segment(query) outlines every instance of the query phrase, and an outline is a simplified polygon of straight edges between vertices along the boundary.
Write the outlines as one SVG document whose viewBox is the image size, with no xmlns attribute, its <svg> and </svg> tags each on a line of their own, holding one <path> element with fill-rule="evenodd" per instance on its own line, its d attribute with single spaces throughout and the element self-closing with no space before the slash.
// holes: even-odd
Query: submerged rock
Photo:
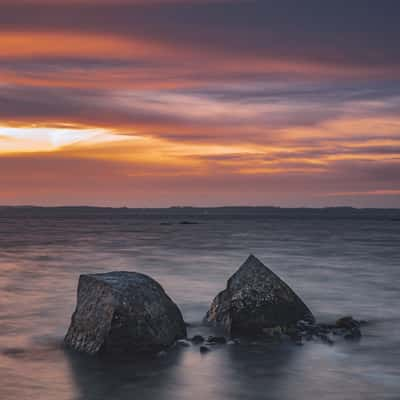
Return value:
<svg viewBox="0 0 400 400">
<path fill-rule="evenodd" d="M 356 327 L 352 328 L 344 335 L 345 340 L 346 339 L 351 340 L 357 340 L 361 339 L 362 336 L 360 328 Z"/>
<path fill-rule="evenodd" d="M 204 354 L 209 352 L 212 350 L 208 347 L 203 345 L 201 347 L 200 345 L 199 351 L 200 349 L 200 353 Z"/>
<path fill-rule="evenodd" d="M 280 340 L 282 338 L 283 332 L 282 328 L 279 326 L 271 328 L 263 328 L 262 331 L 266 338 L 269 339 L 276 339 Z"/>
<path fill-rule="evenodd" d="M 232 336 L 249 336 L 262 334 L 264 329 L 290 326 L 301 320 L 314 322 L 314 318 L 310 310 L 289 286 L 251 254 L 246 261 L 228 281 L 226 289 L 217 295 L 205 317 L 206 322 L 223 328 Z"/>
<path fill-rule="evenodd" d="M 182 347 L 189 347 L 191 346 L 191 342 L 185 339 L 181 339 L 177 341 L 177 344 Z"/>
<path fill-rule="evenodd" d="M 329 334 L 323 333 L 318 333 L 316 336 L 321 339 L 322 342 L 333 346 L 334 342 L 328 335 Z"/>
<path fill-rule="evenodd" d="M 193 342 L 191 343 L 198 344 L 203 343 L 205 340 L 203 336 L 200 335 L 197 335 L 193 336 L 190 340 Z"/>
<path fill-rule="evenodd" d="M 360 322 L 356 320 L 351 316 L 346 316 L 337 320 L 335 325 L 336 325 L 337 328 L 346 329 L 359 328 L 361 324 L 360 323 Z"/>
<path fill-rule="evenodd" d="M 226 344 L 227 341 L 225 337 L 221 336 L 209 336 L 207 340 L 207 343 L 210 344 Z"/>
<path fill-rule="evenodd" d="M 79 279 L 77 305 L 68 331 L 64 341 L 67 346 L 78 351 L 90 354 L 95 354 L 101 351 L 114 352 L 152 352 L 156 353 L 166 348 L 178 340 L 186 337 L 186 327 L 179 309 L 155 280 L 143 274 L 132 272 L 109 272 L 111 273 L 81 275 Z"/>
<path fill-rule="evenodd" d="M 299 337 L 307 341 L 318 340 L 326 344 L 333 345 L 334 343 L 333 337 L 336 339 L 342 338 L 350 340 L 357 340 L 361 339 L 362 335 L 360 328 L 361 325 L 365 324 L 365 321 L 360 321 L 356 320 L 351 317 L 344 317 L 339 319 L 336 323 L 312 323 L 305 321 L 298 321 L 296 325 L 289 327 L 285 330 L 285 334 L 289 336 L 292 340 L 296 341 Z"/>
</svg>

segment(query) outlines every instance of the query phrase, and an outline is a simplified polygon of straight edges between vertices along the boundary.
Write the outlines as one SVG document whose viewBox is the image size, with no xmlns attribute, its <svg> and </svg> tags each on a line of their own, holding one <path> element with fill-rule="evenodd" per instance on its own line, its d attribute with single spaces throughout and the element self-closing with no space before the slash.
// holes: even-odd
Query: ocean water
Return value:
<svg viewBox="0 0 400 400">
<path fill-rule="evenodd" d="M 0 208 L 0 399 L 81 400 L 125 399 L 156 400 L 226 400 L 245 399 L 314 400 L 400 399 L 400 210 L 329 210 L 239 209 L 218 209 L 120 210 L 81 208 L 62 209 Z M 161 356 L 120 360 L 79 355 L 63 348 L 62 341 L 75 306 L 78 274 L 117 270 L 138 271 L 148 274 L 159 281 L 181 309 L 190 327 L 188 335 L 209 333 L 201 321 L 213 297 L 225 287 L 226 281 L 251 252 L 279 275 L 298 293 L 320 321 L 332 321 L 347 314 L 369 321 L 359 342 L 337 341 L 333 346 L 309 341 L 303 346 L 286 343 L 267 345 L 258 343 L 218 346 L 203 356 L 198 347 L 176 348 Z M 182 220 L 198 224 L 181 224 Z"/>
</svg>

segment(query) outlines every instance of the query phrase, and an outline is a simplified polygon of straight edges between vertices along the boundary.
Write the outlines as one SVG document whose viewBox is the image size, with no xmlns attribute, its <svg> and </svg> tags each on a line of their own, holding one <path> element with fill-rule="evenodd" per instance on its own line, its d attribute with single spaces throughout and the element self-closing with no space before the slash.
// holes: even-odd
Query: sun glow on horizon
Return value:
<svg viewBox="0 0 400 400">
<path fill-rule="evenodd" d="M 102 143 L 119 142 L 128 139 L 123 135 L 118 135 L 101 128 L 63 127 L 44 127 L 35 125 L 27 127 L 20 127 L 0 126 L 0 154 L 17 153 L 49 152 L 59 150 L 64 147 L 76 145 L 92 145 Z"/>
<path fill-rule="evenodd" d="M 138 206 L 209 203 L 213 204 L 340 205 L 400 206 L 400 64 L 396 56 L 400 31 L 397 19 L 400 9 L 392 3 L 377 6 L 374 12 L 360 12 L 359 7 L 326 5 L 320 2 L 285 13 L 280 2 L 222 0 L 21 0 L 17 7 L 12 0 L 0 0 L 0 204 L 37 203 L 125 204 Z"/>
</svg>

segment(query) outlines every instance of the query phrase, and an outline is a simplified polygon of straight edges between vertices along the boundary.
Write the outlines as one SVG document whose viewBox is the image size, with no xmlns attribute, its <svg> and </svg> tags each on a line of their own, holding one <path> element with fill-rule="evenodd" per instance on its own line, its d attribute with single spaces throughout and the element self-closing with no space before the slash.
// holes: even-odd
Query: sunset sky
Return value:
<svg viewBox="0 0 400 400">
<path fill-rule="evenodd" d="M 303 0 L 46 0 L 0 0 L 0 204 L 81 205 L 148 207 L 179 205 L 243 205 L 400 207 L 400 2 L 393 0 Z"/>
</svg>

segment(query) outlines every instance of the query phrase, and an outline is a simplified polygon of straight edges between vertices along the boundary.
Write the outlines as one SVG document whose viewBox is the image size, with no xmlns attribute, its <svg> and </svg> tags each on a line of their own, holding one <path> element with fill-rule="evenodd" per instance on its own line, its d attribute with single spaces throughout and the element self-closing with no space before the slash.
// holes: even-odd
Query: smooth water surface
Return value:
<svg viewBox="0 0 400 400">
<path fill-rule="evenodd" d="M 332 212 L 313 210 L 161 210 L 150 212 L 143 210 L 64 210 L 0 209 L 0 399 L 81 400 L 125 399 L 162 400 L 248 399 L 313 400 L 400 399 L 400 212 L 395 210 L 359 212 L 345 209 Z M 143 272 L 157 279 L 182 310 L 186 321 L 191 324 L 189 335 L 208 332 L 200 323 L 213 297 L 224 288 L 227 279 L 247 257 L 252 252 L 285 280 L 307 303 L 319 320 L 330 321 L 347 314 L 369 321 L 360 342 L 337 341 L 332 347 L 312 341 L 300 347 L 290 343 L 267 345 L 255 343 L 214 347 L 212 352 L 201 356 L 198 347 L 176 348 L 164 355 L 146 359 L 116 360 L 78 355 L 62 349 L 62 341 L 75 306 L 78 274 L 122 270 Z M 180 224 L 183 220 L 199 224 Z"/>
</svg>

